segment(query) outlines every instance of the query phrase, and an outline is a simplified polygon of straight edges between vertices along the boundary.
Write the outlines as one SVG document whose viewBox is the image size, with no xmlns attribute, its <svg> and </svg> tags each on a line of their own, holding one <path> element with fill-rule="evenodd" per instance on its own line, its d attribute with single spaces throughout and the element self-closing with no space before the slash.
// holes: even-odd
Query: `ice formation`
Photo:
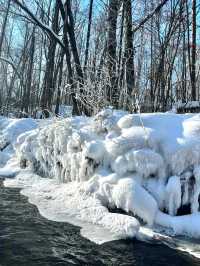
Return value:
<svg viewBox="0 0 200 266">
<path fill-rule="evenodd" d="M 62 119 L 52 119 L 39 124 L 37 128 L 30 128 L 31 131 L 21 134 L 14 143 L 17 157 L 22 167 L 30 170 L 41 176 L 48 178 L 43 179 L 32 178 L 31 187 L 25 189 L 24 193 L 29 196 L 34 204 L 40 206 L 40 199 L 43 198 L 43 207 L 38 207 L 45 213 L 44 209 L 48 208 L 49 212 L 54 219 L 59 214 L 61 218 L 71 207 L 71 212 L 76 211 L 76 218 L 102 226 L 125 237 L 137 235 L 140 225 L 138 219 L 149 226 L 161 225 L 170 229 L 177 234 L 185 234 L 200 238 L 200 229 L 199 225 L 200 219 L 199 207 L 200 191 L 200 115 L 179 115 L 171 113 L 161 114 L 129 114 L 125 112 L 106 109 L 91 118 L 77 117 Z M 15 185 L 28 186 L 28 179 L 22 182 L 20 178 L 21 172 L 14 181 L 6 181 L 8 185 Z M 190 209 L 190 214 L 182 216 L 176 216 L 186 207 Z M 129 215 L 108 212 L 115 209 L 121 209 Z"/>
</svg>

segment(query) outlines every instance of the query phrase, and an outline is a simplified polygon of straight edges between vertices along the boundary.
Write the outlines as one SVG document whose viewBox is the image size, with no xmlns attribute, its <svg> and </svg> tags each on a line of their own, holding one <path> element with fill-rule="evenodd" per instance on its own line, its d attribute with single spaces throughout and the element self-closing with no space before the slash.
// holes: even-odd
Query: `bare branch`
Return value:
<svg viewBox="0 0 200 266">
<path fill-rule="evenodd" d="M 141 21 L 138 26 L 133 29 L 133 33 L 137 32 L 146 22 L 154 16 L 154 14 L 155 14 L 161 10 L 161 8 L 170 0 L 163 0 L 156 8 Z"/>
<path fill-rule="evenodd" d="M 16 4 L 31 17 L 34 22 L 42 29 L 52 38 L 58 43 L 59 43 L 59 45 L 63 48 L 65 48 L 65 45 L 63 43 L 60 39 L 58 35 L 50 28 L 38 19 L 31 11 L 18 0 L 11 0 Z"/>
<path fill-rule="evenodd" d="M 11 65 L 13 69 L 16 73 L 17 75 L 20 79 L 21 81 L 21 76 L 16 67 L 12 61 L 6 58 L 2 57 L 0 57 L 0 61 L 2 61 L 6 62 L 6 63 Z"/>
</svg>

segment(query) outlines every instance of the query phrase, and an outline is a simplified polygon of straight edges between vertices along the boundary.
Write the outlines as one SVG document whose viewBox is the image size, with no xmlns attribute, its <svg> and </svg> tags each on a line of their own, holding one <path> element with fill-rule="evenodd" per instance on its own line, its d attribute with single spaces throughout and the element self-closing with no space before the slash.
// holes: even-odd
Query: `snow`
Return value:
<svg viewBox="0 0 200 266">
<path fill-rule="evenodd" d="M 120 129 L 127 128 L 129 128 L 133 126 L 133 125 L 136 126 L 136 125 L 139 126 L 141 125 L 141 121 L 139 117 L 140 116 L 132 115 L 134 114 L 130 114 L 123 116 L 118 122 L 117 124 Z"/>
<path fill-rule="evenodd" d="M 57 221 L 70 222 L 75 221 L 76 226 L 77 225 L 85 227 L 81 222 L 82 221 L 89 222 L 108 230 L 107 234 L 111 231 L 115 236 L 116 239 L 130 237 L 134 237 L 139 229 L 139 222 L 133 217 L 118 214 L 110 213 L 107 208 L 103 206 L 99 200 L 91 195 L 85 194 L 81 188 L 81 184 L 72 182 L 67 184 L 60 184 L 53 179 L 42 178 L 28 170 L 24 170 L 19 174 L 17 175 L 16 179 L 8 179 L 3 183 L 7 186 L 12 187 L 23 187 L 22 194 L 29 197 L 30 203 L 37 205 L 42 216 L 52 220 Z"/>
<path fill-rule="evenodd" d="M 158 210 L 158 206 L 156 201 L 141 185 L 136 182 L 131 178 L 124 178 L 120 180 L 119 180 L 117 184 L 117 185 L 110 189 L 111 198 L 117 208 L 125 210 L 127 212 L 131 212 L 141 218 L 150 225 L 154 224 L 154 219 Z"/>
<path fill-rule="evenodd" d="M 37 127 L 37 123 L 34 119 L 28 118 L 24 118 L 26 119 L 10 119 L 10 120 L 6 127 L 3 128 L 2 133 L 5 139 L 6 139 L 10 142 L 12 142 L 16 140 L 18 136 L 26 131 L 29 131 L 36 128 Z"/>
<path fill-rule="evenodd" d="M 26 119 L 15 119 L 5 118 L 1 116 L 0 119 L 0 167 L 1 167 L 5 166 L 10 159 L 12 159 L 14 153 L 14 149 L 17 139 L 17 137 L 21 135 L 23 133 L 37 128 L 37 122 L 33 119 L 28 118 Z M 3 172 L 0 168 L 0 176 L 3 177 L 10 175 L 8 176 L 12 176 L 16 175 L 12 172 L 12 169 L 6 169 L 10 167 L 7 167 Z"/>
<path fill-rule="evenodd" d="M 155 219 L 155 223 L 169 228 L 172 229 L 174 234 L 177 235 L 182 235 L 184 234 L 191 237 L 198 238 L 200 237 L 199 222 L 200 224 L 200 213 L 190 214 L 192 215 L 175 216 L 171 216 L 159 211 Z"/>
<path fill-rule="evenodd" d="M 176 176 L 171 176 L 173 177 L 170 177 L 166 186 L 166 200 L 168 204 L 167 207 L 168 213 L 173 216 L 174 216 L 178 213 L 177 212 L 181 205 L 181 186 L 180 177 Z"/>
<path fill-rule="evenodd" d="M 127 157 L 128 165 L 128 169 L 129 171 L 133 171 L 138 173 L 145 178 L 146 178 L 153 175 L 161 178 L 165 176 L 165 167 L 164 162 L 161 156 L 157 153 L 149 149 L 141 149 L 139 150 L 131 150 L 127 153 L 125 155 L 126 159 Z"/>
<path fill-rule="evenodd" d="M 12 176 L 17 175 L 15 179 L 5 181 L 5 185 L 23 187 L 22 193 L 28 197 L 30 202 L 37 206 L 41 214 L 49 219 L 60 221 L 78 220 L 78 223 L 90 223 L 114 234 L 116 238 L 137 237 L 144 237 L 144 225 L 153 230 L 158 226 L 177 235 L 186 235 L 196 238 L 200 238 L 200 229 L 198 225 L 200 221 L 199 203 L 200 193 L 200 115 L 187 114 L 183 115 L 171 113 L 141 114 L 128 114 L 123 111 L 117 111 L 110 109 L 105 109 L 92 118 L 82 117 L 61 118 L 45 120 L 39 123 L 30 119 L 12 120 L 0 118 L 0 128 L 2 132 L 2 147 L 8 139 L 15 149 L 16 161 L 26 169 L 20 170 L 16 166 Z M 191 205 L 191 214 L 176 217 L 180 207 Z M 122 209 L 127 215 L 109 212 L 110 209 Z M 10 161 L 1 171 L 8 172 L 12 169 Z"/>
<path fill-rule="evenodd" d="M 133 217 L 123 215 L 119 214 L 114 214 L 110 213 L 103 217 L 102 221 L 102 225 L 111 230 L 111 232 L 117 233 L 120 237 L 120 234 L 123 239 L 125 235 L 127 237 L 132 237 L 136 235 L 140 227 L 140 225 L 138 221 Z"/>
<path fill-rule="evenodd" d="M 11 178 L 16 176 L 20 171 L 21 170 L 15 157 L 10 159 L 5 163 L 5 164 L 3 168 L 0 168 L 0 178 Z"/>
<path fill-rule="evenodd" d="M 102 142 L 95 141 L 91 141 L 91 142 L 86 143 L 83 151 L 84 156 L 92 159 L 96 161 L 96 162 L 100 162 L 103 159 L 105 151 L 104 145 L 102 145 Z"/>
</svg>

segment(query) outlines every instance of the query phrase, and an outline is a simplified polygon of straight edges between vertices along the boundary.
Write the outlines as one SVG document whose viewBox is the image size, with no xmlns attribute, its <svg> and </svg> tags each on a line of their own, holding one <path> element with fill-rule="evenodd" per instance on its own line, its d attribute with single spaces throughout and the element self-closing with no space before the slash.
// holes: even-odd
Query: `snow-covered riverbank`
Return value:
<svg viewBox="0 0 200 266">
<path fill-rule="evenodd" d="M 200 239 L 200 220 L 199 205 L 200 181 L 200 115 L 179 115 L 171 113 L 155 114 L 131 115 L 121 111 L 113 111 L 108 109 L 91 118 L 79 117 L 64 119 L 57 119 L 39 122 L 30 119 L 24 120 L 27 124 L 20 133 L 27 131 L 18 137 L 14 135 L 10 140 L 4 132 L 9 132 L 8 120 L 1 118 L 0 123 L 4 140 L 10 142 L 14 148 L 17 156 L 13 163 L 19 162 L 26 169 L 21 171 L 15 179 L 6 180 L 4 185 L 23 187 L 22 193 L 29 197 L 30 202 L 37 205 L 42 215 L 49 219 L 60 221 L 79 221 L 92 223 L 108 230 L 117 238 L 133 237 L 144 238 L 152 236 L 151 228 L 160 226 L 169 233 L 176 235 L 186 235 Z M 111 209 L 123 209 L 128 215 L 108 212 Z M 177 216 L 186 207 L 192 214 Z M 11 149 L 11 144 L 0 152 L 2 156 L 7 153 L 7 149 Z M 3 170 L 5 175 L 11 164 L 11 160 Z M 15 125 L 23 120 L 15 120 Z M 49 177 L 44 179 L 40 176 Z"/>
</svg>

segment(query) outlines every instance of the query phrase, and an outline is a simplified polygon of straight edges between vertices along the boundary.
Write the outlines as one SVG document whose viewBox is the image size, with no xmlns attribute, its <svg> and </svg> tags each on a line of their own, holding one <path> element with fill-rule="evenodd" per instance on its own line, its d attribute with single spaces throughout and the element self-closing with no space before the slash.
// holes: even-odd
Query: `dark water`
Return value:
<svg viewBox="0 0 200 266">
<path fill-rule="evenodd" d="M 97 245 L 80 236 L 80 232 L 79 228 L 69 224 L 49 221 L 42 217 L 38 213 L 37 208 L 28 203 L 26 198 L 20 194 L 18 189 L 12 189 L 4 188 L 0 183 L 0 266 L 33 266 L 37 265 L 44 266 L 79 265 L 126 265 L 141 266 L 174 265 L 179 266 L 200 265 L 200 262 L 185 254 L 171 249 L 163 245 L 153 244 L 149 244 L 133 240 L 115 241 L 101 245 Z"/>
</svg>

